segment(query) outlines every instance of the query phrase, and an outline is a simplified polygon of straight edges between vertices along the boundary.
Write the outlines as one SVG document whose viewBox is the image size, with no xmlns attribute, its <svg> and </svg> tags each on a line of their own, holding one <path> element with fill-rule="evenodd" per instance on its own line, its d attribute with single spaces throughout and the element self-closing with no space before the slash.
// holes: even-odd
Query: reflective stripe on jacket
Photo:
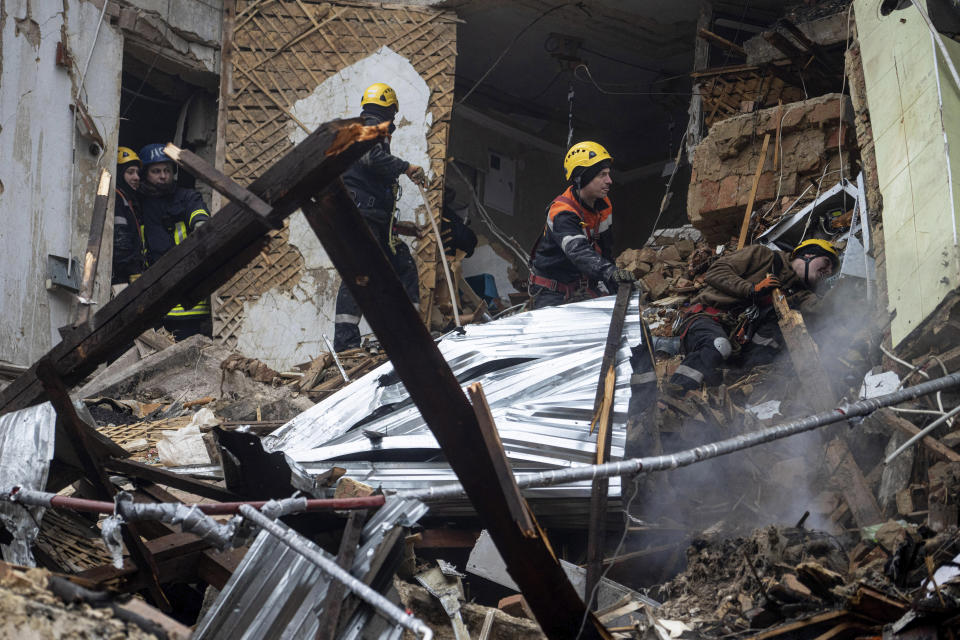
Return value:
<svg viewBox="0 0 960 640">
<path fill-rule="evenodd" d="M 585 276 L 590 280 L 601 281 L 608 279 L 615 267 L 612 261 L 612 206 L 608 197 L 598 200 L 592 209 L 583 205 L 575 189 L 571 186 L 551 202 L 547 210 L 546 223 L 532 254 L 532 264 L 535 274 L 564 283 L 571 283 Z"/>
</svg>

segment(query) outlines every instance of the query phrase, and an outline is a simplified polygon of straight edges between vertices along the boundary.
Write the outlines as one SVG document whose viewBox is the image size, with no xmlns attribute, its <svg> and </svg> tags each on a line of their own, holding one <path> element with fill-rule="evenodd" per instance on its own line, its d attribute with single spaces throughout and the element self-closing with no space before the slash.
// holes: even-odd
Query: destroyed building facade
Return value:
<svg viewBox="0 0 960 640">
<path fill-rule="evenodd" d="M 192 626 L 194 637 L 399 637 L 400 633 L 517 637 L 910 637 L 955 628 L 960 601 L 951 564 L 960 553 L 956 415 L 959 261 L 954 177 L 960 117 L 960 13 L 947 0 L 683 3 L 422 1 L 191 0 L 9 0 L 2 5 L 0 75 L 0 214 L 11 226 L 1 236 L 0 413 L 0 543 L 6 563 L 44 566 L 40 571 L 0 564 L 0 589 L 44 604 L 52 620 L 103 604 L 104 633 L 167 634 L 190 633 L 158 610 Z M 808 237 L 830 239 L 843 253 L 823 296 L 834 323 L 781 310 L 783 357 L 760 368 L 727 367 L 721 385 L 678 397 L 663 384 L 683 361 L 675 329 L 713 261 L 752 243 L 786 251 Z M 614 157 L 617 263 L 640 280 L 637 291 L 525 313 L 528 251 L 543 230 L 545 207 L 564 187 L 560 169 L 567 146 L 580 139 L 600 139 Z M 198 188 L 217 216 L 123 292 L 110 292 L 113 191 L 101 190 L 118 146 L 172 142 L 182 183 Z M 396 154 L 428 170 L 427 190 L 401 179 L 396 232 L 417 256 L 420 308 L 408 306 L 335 178 L 383 132 L 358 129 L 358 88 L 386 79 L 402 105 L 391 145 Z M 174 344 L 152 328 L 166 308 L 211 294 L 215 337 Z M 335 355 L 328 343 L 340 280 L 352 287 L 365 316 L 363 348 Z M 474 255 L 444 260 L 434 225 L 445 205 L 467 220 L 480 239 Z M 659 382 L 659 396 L 637 413 L 638 379 Z M 115 593 L 138 593 L 150 603 L 133 616 Z"/>
</svg>

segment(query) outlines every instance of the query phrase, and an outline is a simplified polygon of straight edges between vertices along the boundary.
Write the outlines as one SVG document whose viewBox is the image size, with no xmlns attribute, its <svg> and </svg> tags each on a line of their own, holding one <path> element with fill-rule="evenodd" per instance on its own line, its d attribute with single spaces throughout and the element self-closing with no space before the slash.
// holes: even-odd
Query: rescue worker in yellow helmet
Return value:
<svg viewBox="0 0 960 640">
<path fill-rule="evenodd" d="M 118 151 L 113 243 L 112 270 L 111 283 L 115 285 L 125 285 L 144 270 L 144 255 L 140 232 L 140 208 L 137 190 L 139 186 L 141 163 L 139 156 L 129 147 L 119 147 Z"/>
<path fill-rule="evenodd" d="M 405 175 L 415 184 L 426 185 L 426 175 L 422 168 L 393 155 L 390 148 L 390 136 L 381 139 L 343 174 L 344 184 L 374 236 L 380 243 L 405 289 L 411 302 L 417 305 L 419 300 L 419 283 L 417 270 L 407 245 L 396 237 L 394 230 L 400 175 Z M 348 288 L 341 282 L 335 309 L 334 350 L 339 351 L 359 347 L 361 343 L 359 328 L 361 312 Z M 391 135 L 396 128 L 393 122 L 400 106 L 395 90 L 386 84 L 379 82 L 366 87 L 361 98 L 361 117 L 364 125 L 378 125 L 388 121 Z"/>
<path fill-rule="evenodd" d="M 546 211 L 546 223 L 531 253 L 531 270 L 528 287 L 534 309 L 594 297 L 602 293 L 615 293 L 619 282 L 632 282 L 636 279 L 631 271 L 617 268 L 613 262 L 612 205 L 608 195 L 612 184 L 610 173 L 612 158 L 605 148 L 596 142 L 587 141 L 574 144 L 565 155 L 564 174 L 568 185 L 565 191 L 551 202 Z"/>
<path fill-rule="evenodd" d="M 779 351 L 782 338 L 770 293 L 776 288 L 782 289 L 791 307 L 807 313 L 815 312 L 818 298 L 814 291 L 817 285 L 839 268 L 839 254 L 835 246 L 827 240 L 809 239 L 798 244 L 789 254 L 760 245 L 752 245 L 717 260 L 706 272 L 704 278 L 707 285 L 685 310 L 681 332 L 684 360 L 670 380 L 676 391 L 696 389 L 703 383 L 713 387 L 721 382 L 721 368 L 735 352 L 739 352 L 739 365 L 747 367 L 771 362 Z"/>
<path fill-rule="evenodd" d="M 175 165 L 172 159 L 163 152 L 164 144 L 154 143 L 143 147 L 139 153 L 143 166 L 139 190 L 142 211 L 141 224 L 141 234 L 144 244 L 147 266 L 154 264 L 171 249 L 185 240 L 188 235 L 211 219 L 200 194 L 194 190 L 177 186 L 175 174 Z M 180 303 L 173 307 L 164 318 L 162 324 L 178 341 L 199 333 L 208 336 L 212 336 L 212 328 L 209 299 L 205 299 L 186 309 Z"/>
</svg>

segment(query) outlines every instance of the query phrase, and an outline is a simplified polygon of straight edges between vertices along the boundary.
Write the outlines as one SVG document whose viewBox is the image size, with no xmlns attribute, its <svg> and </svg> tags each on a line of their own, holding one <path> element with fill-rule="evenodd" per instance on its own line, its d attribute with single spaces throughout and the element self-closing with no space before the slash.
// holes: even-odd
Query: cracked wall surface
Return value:
<svg viewBox="0 0 960 640">
<path fill-rule="evenodd" d="M 0 133 L 0 217 L 5 222 L 0 227 L 0 359 L 27 366 L 60 340 L 57 328 L 68 323 L 73 297 L 61 291 L 46 291 L 47 254 L 82 256 L 85 250 L 100 167 L 114 172 L 115 144 L 120 87 L 122 36 L 106 22 L 100 27 L 81 97 L 107 148 L 91 148 L 91 139 L 78 134 L 75 153 L 70 152 L 74 120 L 70 106 L 79 84 L 80 69 L 94 45 L 100 11 L 93 3 L 81 0 L 54 2 L 35 0 L 4 0 L 0 14 Z M 112 228 L 112 217 L 108 215 L 100 264 L 108 267 L 99 270 L 94 298 L 101 303 L 108 299 Z M 62 39 L 74 61 L 70 70 L 55 64 L 58 44 Z"/>
</svg>

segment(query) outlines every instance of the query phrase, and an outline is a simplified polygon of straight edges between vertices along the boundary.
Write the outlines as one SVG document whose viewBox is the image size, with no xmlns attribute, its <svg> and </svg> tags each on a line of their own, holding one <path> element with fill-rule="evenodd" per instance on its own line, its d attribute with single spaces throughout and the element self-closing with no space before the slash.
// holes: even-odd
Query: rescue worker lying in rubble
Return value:
<svg viewBox="0 0 960 640">
<path fill-rule="evenodd" d="M 563 304 L 615 292 L 620 282 L 633 282 L 637 279 L 631 271 L 617 268 L 613 262 L 612 205 L 608 195 L 612 182 L 610 171 L 612 158 L 604 147 L 595 142 L 585 141 L 573 145 L 567 152 L 564 162 L 565 178 L 568 184 L 566 190 L 552 201 L 547 210 L 543 232 L 532 249 L 528 287 L 533 309 Z"/>
<path fill-rule="evenodd" d="M 684 360 L 670 380 L 671 386 L 666 390 L 677 392 L 700 388 L 701 382 L 713 387 L 721 382 L 721 367 L 738 350 L 742 367 L 750 367 L 772 362 L 780 347 L 781 336 L 771 294 L 775 288 L 781 288 L 791 307 L 804 312 L 815 311 L 818 298 L 814 291 L 817 284 L 832 274 L 839 264 L 838 251 L 828 240 L 810 239 L 802 242 L 789 254 L 759 245 L 753 245 L 717 260 L 705 273 L 706 286 L 683 311 L 681 333 Z"/>
<path fill-rule="evenodd" d="M 419 284 L 418 273 L 407 245 L 395 235 L 394 226 L 399 187 L 397 178 L 404 173 L 416 184 L 425 184 L 426 177 L 423 169 L 391 154 L 389 135 L 377 143 L 343 174 L 343 181 L 361 214 L 395 270 L 412 303 L 417 307 L 419 299 Z M 359 326 L 362 312 L 346 285 L 341 283 L 336 300 L 335 317 L 334 350 L 338 352 L 361 346 Z M 394 119 L 398 111 L 399 104 L 395 91 L 385 83 L 375 83 L 365 90 L 361 99 L 361 116 L 364 125 L 370 126 L 390 122 L 389 132 L 395 131 Z"/>
</svg>

